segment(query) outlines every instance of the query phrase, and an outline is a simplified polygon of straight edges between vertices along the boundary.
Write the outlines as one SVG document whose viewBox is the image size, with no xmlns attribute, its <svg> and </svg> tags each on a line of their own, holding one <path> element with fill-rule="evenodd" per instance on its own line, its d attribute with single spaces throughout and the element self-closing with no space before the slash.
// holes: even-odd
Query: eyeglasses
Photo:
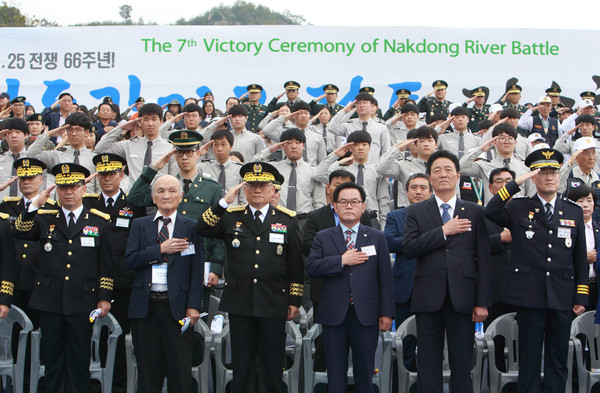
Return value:
<svg viewBox="0 0 600 393">
<path fill-rule="evenodd" d="M 511 143 L 515 141 L 515 138 L 513 137 L 498 137 L 497 141 L 498 140 L 500 142 L 506 142 Z"/>
<path fill-rule="evenodd" d="M 176 156 L 180 158 L 184 156 L 184 155 L 188 157 L 192 157 L 197 150 L 177 150 L 175 153 Z"/>
<path fill-rule="evenodd" d="M 557 176 L 559 175 L 559 171 L 557 170 L 547 170 L 545 171 L 541 171 L 538 173 L 539 175 L 544 177 L 553 176 Z"/>
<path fill-rule="evenodd" d="M 246 185 L 246 187 L 253 188 L 265 189 L 266 188 L 269 186 L 273 186 L 271 182 L 247 182 Z"/>
<path fill-rule="evenodd" d="M 77 126 L 71 126 L 68 128 L 68 132 L 71 133 L 78 133 L 86 131 L 83 127 Z"/>
<path fill-rule="evenodd" d="M 353 207 L 357 207 L 364 202 L 361 201 L 359 200 L 340 200 L 336 202 L 339 206 L 343 207 L 347 207 L 349 204 Z"/>
</svg>

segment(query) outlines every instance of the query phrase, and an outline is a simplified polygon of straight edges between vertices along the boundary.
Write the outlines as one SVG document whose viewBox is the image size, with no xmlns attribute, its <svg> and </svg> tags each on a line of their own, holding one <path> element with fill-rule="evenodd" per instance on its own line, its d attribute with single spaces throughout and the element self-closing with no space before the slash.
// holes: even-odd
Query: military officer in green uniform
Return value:
<svg viewBox="0 0 600 393">
<path fill-rule="evenodd" d="M 520 85 L 514 84 L 507 86 L 506 92 L 502 98 L 495 103 L 497 103 L 503 106 L 503 108 L 511 107 L 517 109 L 521 115 L 525 113 L 528 108 L 520 103 L 522 88 Z"/>
<path fill-rule="evenodd" d="M 326 84 L 323 88 L 324 94 L 310 101 L 309 105 L 311 109 L 311 115 L 315 116 L 324 108 L 328 108 L 332 117 L 339 111 L 345 108 L 337 102 L 338 95 L 339 89 L 336 85 L 332 84 Z M 324 97 L 326 100 L 326 104 L 318 104 Z"/>
<path fill-rule="evenodd" d="M 136 218 L 146 216 L 145 208 L 136 206 L 127 201 L 127 194 L 119 187 L 124 177 L 124 169 L 127 163 L 125 158 L 112 153 L 103 153 L 95 156 L 92 160 L 96 167 L 97 177 L 101 192 L 96 194 L 90 193 L 84 195 L 83 200 L 84 206 L 89 209 L 96 209 L 110 216 L 111 220 L 110 225 L 112 233 L 113 245 L 112 249 L 115 265 L 113 300 L 111 312 L 120 324 L 123 333 L 118 337 L 113 378 L 113 386 L 112 391 L 116 393 L 126 393 L 127 377 L 127 371 L 125 347 L 125 335 L 130 332 L 130 325 L 128 317 L 128 311 L 134 272 L 126 268 L 124 261 L 125 252 L 132 221 Z"/>
<path fill-rule="evenodd" d="M 411 91 L 407 89 L 398 89 L 395 93 L 397 97 L 398 97 L 396 101 L 386 112 L 383 117 L 384 120 L 388 120 L 400 112 L 402 107 L 407 101 L 411 94 Z"/>
<path fill-rule="evenodd" d="M 203 138 L 197 131 L 181 130 L 170 133 L 169 138 L 175 147 L 172 151 L 160 157 L 142 172 L 142 174 L 133 185 L 128 196 L 128 201 L 134 205 L 143 206 L 152 206 L 151 184 L 158 173 L 169 161 L 174 154 L 180 171 L 177 177 L 181 183 L 183 191 L 183 198 L 178 208 L 179 213 L 192 219 L 199 219 L 206 210 L 223 196 L 221 185 L 212 179 L 202 176 L 197 170 L 196 165 L 200 156 L 206 153 L 209 145 L 205 144 L 201 152 L 200 143 Z M 210 292 L 208 287 L 217 285 L 219 277 L 222 273 L 222 267 L 225 256 L 225 248 L 222 240 L 205 239 L 205 261 L 211 262 L 208 282 L 204 292 L 201 312 L 208 311 Z"/>
<path fill-rule="evenodd" d="M 45 371 L 44 392 L 90 392 L 91 388 L 89 368 L 92 327 L 90 320 L 90 312 L 97 309 L 101 318 L 110 312 L 113 287 L 113 263 L 111 234 L 109 216 L 94 209 L 88 210 L 82 205 L 82 198 L 86 191 L 85 179 L 90 175 L 90 171 L 81 165 L 73 163 L 59 163 L 52 168 L 51 172 L 55 177 L 55 185 L 45 190 L 32 202 L 27 211 L 22 211 L 16 220 L 12 232 L 15 237 L 25 240 L 37 240 L 40 244 L 40 263 L 29 306 L 38 310 L 42 335 L 41 350 L 44 355 Z M 61 206 L 53 209 L 42 209 L 54 187 Z"/>
<path fill-rule="evenodd" d="M 431 124 L 431 117 L 435 114 L 440 114 L 446 117 L 449 117 L 449 107 L 452 102 L 445 99 L 448 85 L 444 80 L 436 80 L 431 84 L 434 90 L 428 93 L 420 100 L 418 104 L 420 111 L 426 113 L 426 123 Z M 434 97 L 430 97 L 433 93 Z"/>
<path fill-rule="evenodd" d="M 247 86 L 249 102 L 244 104 L 247 106 L 248 112 L 248 118 L 249 130 L 255 132 L 259 132 L 258 126 L 267 114 L 268 112 L 267 107 L 259 102 L 262 94 L 263 88 L 260 84 L 251 84 Z"/>
<path fill-rule="evenodd" d="M 302 101 L 298 96 L 299 94 L 300 83 L 293 81 L 286 81 L 283 86 L 285 90 L 284 92 L 274 97 L 269 103 L 268 107 L 267 112 L 272 112 L 277 110 L 277 105 L 279 100 L 285 95 L 287 99 L 286 103 L 290 108 L 294 106 L 293 105 Z"/>
<path fill-rule="evenodd" d="M 245 164 L 239 171 L 245 182 L 230 190 L 220 201 L 213 204 L 202 216 L 197 225 L 198 232 L 203 236 L 223 239 L 227 248 L 227 262 L 225 266 L 226 282 L 219 308 L 228 313 L 230 323 L 233 375 L 232 393 L 254 393 L 263 392 L 278 393 L 282 391 L 282 371 L 284 367 L 285 339 L 285 320 L 293 320 L 298 312 L 303 292 L 304 271 L 296 213 L 280 206 L 273 207 L 270 202 L 275 192 L 274 182 L 279 178 L 279 173 L 275 167 L 267 163 L 253 162 Z M 248 202 L 247 206 L 230 206 L 242 186 Z"/>
<path fill-rule="evenodd" d="M 468 109 L 469 120 L 468 127 L 471 130 L 478 130 L 480 121 L 487 119 L 489 113 L 489 109 L 490 105 L 485 103 L 487 98 L 488 88 L 484 86 L 479 86 L 481 87 L 476 88 L 471 91 L 471 97 L 462 105 Z M 468 107 L 469 102 L 474 102 L 474 105 L 472 107 Z"/>
</svg>

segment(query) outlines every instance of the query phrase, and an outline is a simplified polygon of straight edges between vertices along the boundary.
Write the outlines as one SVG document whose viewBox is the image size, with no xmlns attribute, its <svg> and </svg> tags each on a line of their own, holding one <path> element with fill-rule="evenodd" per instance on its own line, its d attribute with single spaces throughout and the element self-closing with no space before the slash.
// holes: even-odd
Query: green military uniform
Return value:
<svg viewBox="0 0 600 393">
<path fill-rule="evenodd" d="M 259 131 L 258 127 L 260 123 L 268 113 L 268 106 L 259 103 L 256 105 L 254 105 L 249 102 L 243 104 L 247 106 L 248 114 L 248 119 L 247 121 L 249 125 L 248 129 L 254 132 L 258 132 Z M 263 90 L 262 86 L 257 84 L 251 84 L 247 86 L 247 91 L 250 93 L 261 93 Z"/>
<path fill-rule="evenodd" d="M 333 106 L 328 103 L 324 104 L 318 104 L 316 100 L 311 100 L 309 104 L 311 111 L 311 115 L 317 115 L 323 108 L 327 107 L 330 112 L 332 117 L 338 112 L 344 108 L 344 107 L 336 102 Z M 329 94 L 336 94 L 339 92 L 339 88 L 333 84 L 328 84 L 323 87 L 324 93 Z"/>
<path fill-rule="evenodd" d="M 434 114 L 439 113 L 446 117 L 450 116 L 448 108 L 453 103 L 447 100 L 440 101 L 434 97 L 423 97 L 418 104 L 420 112 L 426 112 L 426 122 L 428 125 L 431 121 L 431 118 Z M 432 86 L 435 90 L 446 89 L 448 85 L 445 81 L 439 80 L 433 82 Z"/>
</svg>

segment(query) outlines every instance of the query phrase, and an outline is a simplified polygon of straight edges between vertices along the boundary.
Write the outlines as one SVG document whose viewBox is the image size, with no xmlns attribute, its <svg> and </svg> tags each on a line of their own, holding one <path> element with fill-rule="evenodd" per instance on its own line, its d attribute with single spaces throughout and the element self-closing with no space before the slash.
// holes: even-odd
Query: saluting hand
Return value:
<svg viewBox="0 0 600 393">
<path fill-rule="evenodd" d="M 245 185 L 245 182 L 242 182 L 229 190 L 225 196 L 223 197 L 226 203 L 229 204 L 234 203 L 235 199 L 239 193 L 241 188 Z"/>
<path fill-rule="evenodd" d="M 56 185 L 52 185 L 52 186 L 41 192 L 40 193 L 38 197 L 32 202 L 32 206 L 35 208 L 39 208 L 43 205 L 45 204 L 51 193 L 54 189 L 55 189 Z"/>
<path fill-rule="evenodd" d="M 540 169 L 536 169 L 536 170 L 526 173 L 516 178 L 515 181 L 518 186 L 520 186 L 524 183 L 529 179 L 536 175 L 540 172 Z"/>
<path fill-rule="evenodd" d="M 171 149 L 168 153 L 164 154 L 151 164 L 151 166 L 155 168 L 159 171 L 166 165 L 168 164 L 172 156 L 175 154 L 176 150 L 175 148 Z"/>
</svg>

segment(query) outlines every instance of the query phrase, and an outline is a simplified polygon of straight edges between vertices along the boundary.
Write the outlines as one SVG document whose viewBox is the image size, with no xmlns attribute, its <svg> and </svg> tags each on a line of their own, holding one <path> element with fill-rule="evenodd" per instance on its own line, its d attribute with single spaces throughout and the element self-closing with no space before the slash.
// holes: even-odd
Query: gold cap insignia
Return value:
<svg viewBox="0 0 600 393">
<path fill-rule="evenodd" d="M 554 151 L 542 151 L 542 153 L 547 160 L 548 160 L 554 155 Z"/>
</svg>

